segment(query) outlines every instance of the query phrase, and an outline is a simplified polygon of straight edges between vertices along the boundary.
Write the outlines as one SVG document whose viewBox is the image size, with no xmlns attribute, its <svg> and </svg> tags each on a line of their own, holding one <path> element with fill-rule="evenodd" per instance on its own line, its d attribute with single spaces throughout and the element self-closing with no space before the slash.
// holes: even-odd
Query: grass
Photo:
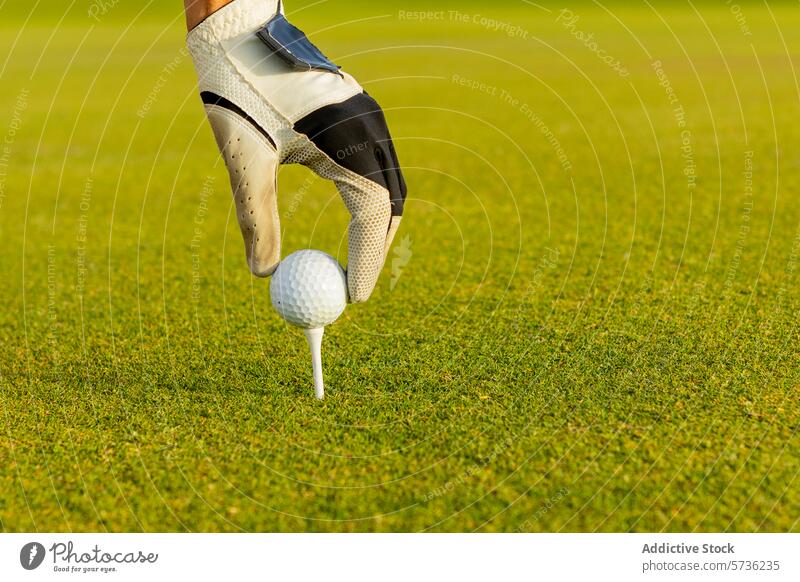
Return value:
<svg viewBox="0 0 800 582">
<path fill-rule="evenodd" d="M 374 297 L 327 330 L 324 351 L 329 398 L 313 400 L 303 334 L 284 326 L 269 306 L 268 283 L 249 276 L 224 174 L 195 89 L 178 3 L 119 4 L 93 21 L 83 5 L 0 3 L 3 163 L 0 167 L 0 302 L 0 529 L 7 531 L 798 531 L 798 421 L 798 253 L 800 249 L 798 79 L 800 15 L 792 5 L 743 3 L 739 16 L 720 3 L 572 4 L 573 22 L 554 6 L 520 2 L 378 3 L 324 3 L 308 10 L 301 0 L 289 3 L 289 12 L 337 62 L 354 74 L 385 107 L 411 192 L 398 242 L 411 258 L 393 271 L 391 255 Z M 294 166 L 280 172 L 285 253 L 309 246 L 344 255 L 346 214 L 331 186 Z M 514 37 L 472 19 L 477 13 L 522 28 Z M 416 22 L 399 11 L 445 10 L 440 20 Z M 602 62 L 604 54 L 621 62 L 627 77 Z"/>
</svg>

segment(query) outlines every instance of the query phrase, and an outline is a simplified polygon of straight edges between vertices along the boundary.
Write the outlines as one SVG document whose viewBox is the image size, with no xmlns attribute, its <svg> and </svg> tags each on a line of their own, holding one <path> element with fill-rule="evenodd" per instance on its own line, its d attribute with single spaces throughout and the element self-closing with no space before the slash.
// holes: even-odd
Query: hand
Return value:
<svg viewBox="0 0 800 582">
<path fill-rule="evenodd" d="M 277 168 L 282 163 L 301 163 L 335 184 L 352 218 L 348 230 L 349 243 L 347 273 L 350 301 L 364 302 L 372 293 L 401 218 L 407 190 L 382 109 L 349 74 L 327 70 L 298 70 L 267 47 L 255 33 L 281 9 L 278 2 L 266 0 L 236 0 L 216 12 L 190 32 L 187 42 L 198 74 L 201 94 L 214 135 L 227 167 L 250 270 L 257 276 L 268 277 L 280 262 L 280 228 L 277 203 Z"/>
</svg>

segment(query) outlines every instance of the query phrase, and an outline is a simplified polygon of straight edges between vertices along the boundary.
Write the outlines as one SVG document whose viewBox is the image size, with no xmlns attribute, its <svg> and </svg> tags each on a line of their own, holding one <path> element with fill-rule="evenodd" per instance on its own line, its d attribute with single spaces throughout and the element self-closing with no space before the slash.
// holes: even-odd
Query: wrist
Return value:
<svg viewBox="0 0 800 582">
<path fill-rule="evenodd" d="M 235 0 L 184 0 L 187 29 L 190 31 L 219 9 Z"/>
</svg>

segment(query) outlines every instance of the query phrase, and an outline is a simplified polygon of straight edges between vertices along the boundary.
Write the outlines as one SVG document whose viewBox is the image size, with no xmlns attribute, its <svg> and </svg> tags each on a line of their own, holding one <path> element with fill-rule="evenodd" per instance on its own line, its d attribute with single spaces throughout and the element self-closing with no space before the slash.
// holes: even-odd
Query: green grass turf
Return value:
<svg viewBox="0 0 800 582">
<path fill-rule="evenodd" d="M 795 5 L 742 3 L 740 16 L 721 3 L 570 3 L 579 20 L 566 28 L 556 5 L 498 2 L 288 2 L 290 14 L 338 62 L 355 75 L 385 107 L 411 190 L 400 236 L 411 257 L 393 276 L 392 254 L 371 302 L 351 308 L 327 333 L 324 349 L 329 395 L 323 403 L 313 400 L 305 339 L 272 313 L 266 281 L 253 279 L 246 268 L 225 175 L 196 94 L 194 72 L 185 52 L 179 2 L 119 3 L 93 21 L 83 3 L 5 1 L 0 3 L 1 150 L 0 261 L 0 529 L 92 531 L 487 531 L 798 530 L 798 255 L 800 248 L 798 80 L 800 17 Z M 298 166 L 280 171 L 285 253 L 307 246 L 337 253 L 344 262 L 346 214 L 332 187 Z M 581 30 L 628 72 L 623 78 L 577 37 Z M 521 28 L 516 37 L 473 21 L 477 13 Z M 399 11 L 444 10 L 443 19 L 417 23 Z M 657 60 L 675 95 L 673 104 L 656 68 Z M 486 84 L 471 90 L 459 78 Z M 682 129 L 673 110 L 686 112 Z"/>
</svg>

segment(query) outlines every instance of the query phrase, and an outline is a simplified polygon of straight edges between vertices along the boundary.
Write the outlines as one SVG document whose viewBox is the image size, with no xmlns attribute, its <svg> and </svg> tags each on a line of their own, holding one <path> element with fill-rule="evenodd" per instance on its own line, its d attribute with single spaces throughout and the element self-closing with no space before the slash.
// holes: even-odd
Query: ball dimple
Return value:
<svg viewBox="0 0 800 582">
<path fill-rule="evenodd" d="M 295 252 L 282 261 L 273 275 L 270 286 L 270 295 L 274 307 L 281 317 L 291 324 L 304 328 L 320 328 L 335 322 L 347 306 L 347 288 L 345 272 L 335 258 L 323 252 L 314 250 L 304 250 Z"/>
</svg>

